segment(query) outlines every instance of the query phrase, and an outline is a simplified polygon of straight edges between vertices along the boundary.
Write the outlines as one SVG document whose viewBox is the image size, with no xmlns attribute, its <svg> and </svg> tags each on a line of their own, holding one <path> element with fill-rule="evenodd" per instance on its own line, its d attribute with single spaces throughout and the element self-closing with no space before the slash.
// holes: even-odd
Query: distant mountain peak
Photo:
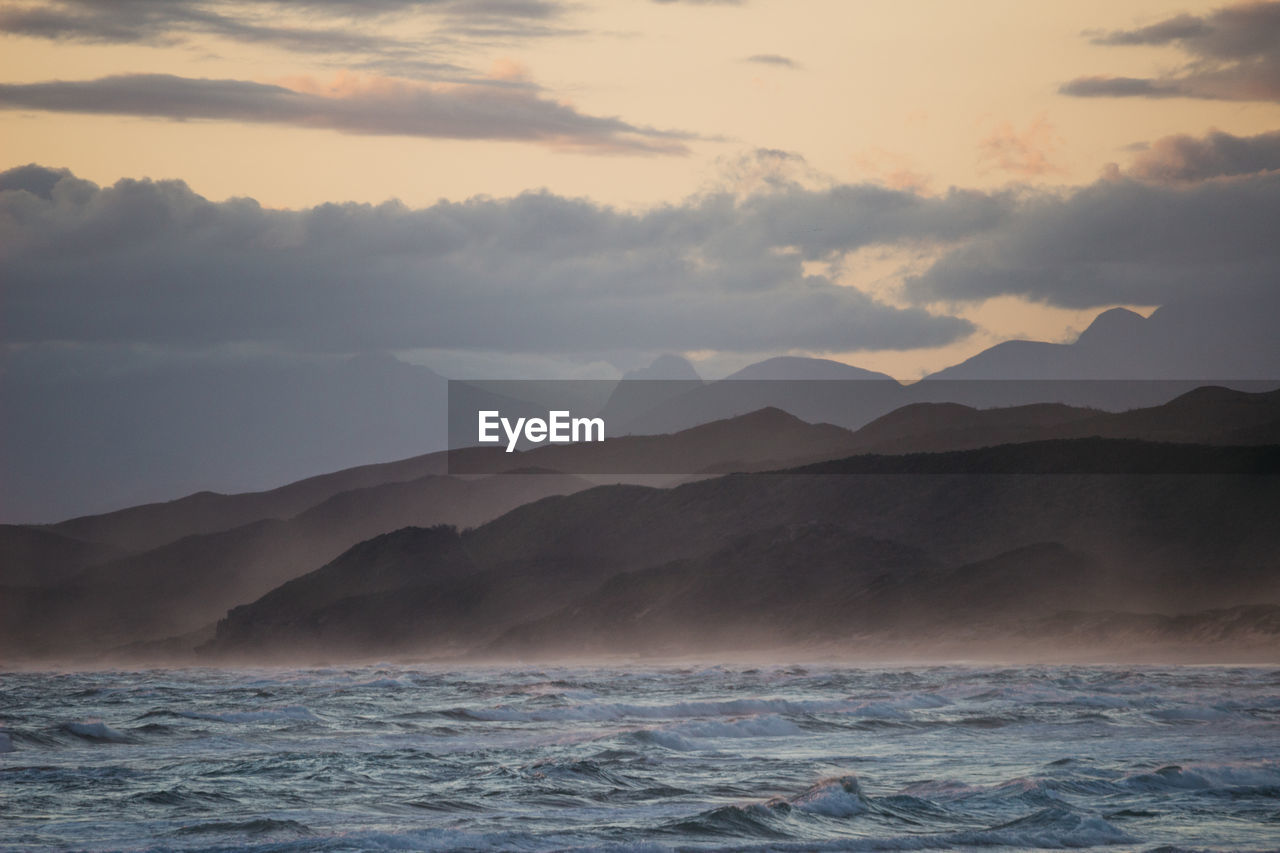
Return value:
<svg viewBox="0 0 1280 853">
<path fill-rule="evenodd" d="M 895 380 L 886 374 L 860 368 L 834 360 L 796 356 L 777 356 L 747 366 L 725 378 L 730 380 Z"/>
<path fill-rule="evenodd" d="M 1078 346 L 1092 346 L 1101 343 L 1106 344 L 1125 343 L 1142 331 L 1147 321 L 1142 315 L 1128 309 L 1116 307 L 1098 314 L 1091 323 L 1080 335 L 1074 344 Z"/>
<path fill-rule="evenodd" d="M 629 371 L 623 376 L 623 380 L 670 380 L 701 381 L 700 377 L 696 370 L 688 360 L 678 355 L 668 353 L 659 356 L 647 367 Z"/>
<path fill-rule="evenodd" d="M 744 429 L 777 429 L 799 425 L 810 426 L 807 422 L 776 406 L 768 406 L 739 415 L 696 426 L 681 432 L 691 432 L 708 428 L 717 428 L 728 426 Z"/>
</svg>

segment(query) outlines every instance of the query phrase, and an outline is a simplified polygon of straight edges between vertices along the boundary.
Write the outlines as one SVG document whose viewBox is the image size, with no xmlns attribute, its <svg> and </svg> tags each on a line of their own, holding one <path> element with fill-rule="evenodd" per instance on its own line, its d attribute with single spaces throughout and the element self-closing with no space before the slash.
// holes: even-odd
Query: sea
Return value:
<svg viewBox="0 0 1280 853">
<path fill-rule="evenodd" d="M 1117 849 L 1148 850 L 1280 850 L 1280 669 L 1273 667 L 670 665 L 457 668 L 385 663 L 360 667 L 16 672 L 0 675 L 0 847 L 6 850 L 513 851 L 588 850 L 646 851 L 761 850 L 777 851 Z"/>
</svg>

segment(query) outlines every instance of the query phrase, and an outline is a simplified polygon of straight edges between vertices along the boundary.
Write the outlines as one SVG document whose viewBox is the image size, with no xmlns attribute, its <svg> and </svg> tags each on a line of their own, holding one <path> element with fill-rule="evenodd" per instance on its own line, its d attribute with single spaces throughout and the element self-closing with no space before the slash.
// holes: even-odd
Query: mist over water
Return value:
<svg viewBox="0 0 1280 853">
<path fill-rule="evenodd" d="M 1280 844 L 1280 669 L 1237 667 L 977 667 L 843 668 L 820 666 L 478 668 L 454 670 L 383 664 L 356 668 L 12 673 L 0 676 L 0 843 L 4 849 L 510 850 L 607 849 L 1027 849 L 1101 846 L 1266 849 Z"/>
</svg>

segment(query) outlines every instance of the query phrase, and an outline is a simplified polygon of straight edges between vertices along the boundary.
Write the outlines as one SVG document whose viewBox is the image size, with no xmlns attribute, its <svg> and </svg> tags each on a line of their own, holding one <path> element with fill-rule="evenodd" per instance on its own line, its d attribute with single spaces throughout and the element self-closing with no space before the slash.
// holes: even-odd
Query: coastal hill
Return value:
<svg viewBox="0 0 1280 853">
<path fill-rule="evenodd" d="M 910 491 L 894 471 L 929 475 L 1056 470 L 1086 474 L 1126 464 L 1152 488 L 1153 475 L 1206 470 L 1224 476 L 1268 464 L 1264 445 L 1280 444 L 1280 391 L 1256 394 L 1206 386 L 1157 407 L 1117 413 L 1051 404 L 981 410 L 955 404 L 918 404 L 902 408 L 856 431 L 802 421 L 778 409 L 767 409 L 664 436 L 622 436 L 597 444 L 553 446 L 511 454 L 490 447 L 460 451 L 477 476 L 414 473 L 450 464 L 439 455 L 328 474 L 260 494 L 198 496 L 45 527 L 0 526 L 0 552 L 9 555 L 0 574 L 0 648 L 17 657 L 76 653 L 191 634 L 203 641 L 227 611 L 330 562 L 357 543 L 405 527 L 479 527 L 466 533 L 468 550 L 481 549 L 475 572 L 511 589 L 521 588 L 493 572 L 521 558 L 493 558 L 493 542 L 511 540 L 527 554 L 541 553 L 538 541 L 561 528 L 557 505 L 541 499 L 587 491 L 595 497 L 572 512 L 599 516 L 599 530 L 611 532 L 591 558 L 602 574 L 574 574 L 581 553 L 564 554 L 567 580 L 529 575 L 534 586 L 521 596 L 543 615 L 592 590 L 609 572 L 637 570 L 703 554 L 754 530 L 824 518 L 864 534 L 922 547 L 946 532 L 937 518 L 905 511 L 913 501 L 934 507 L 940 519 L 967 514 L 970 500 L 991 501 L 995 496 Z M 1056 542 L 1103 559 L 1115 549 L 1076 541 L 1033 512 L 1020 524 L 1044 532 L 1034 540 L 1011 542 L 986 530 L 987 516 L 975 517 L 968 547 L 925 547 L 931 558 L 952 567 L 1038 542 Z M 848 495 L 814 487 L 830 504 L 804 512 L 788 506 L 743 517 L 738 513 L 770 496 L 782 502 L 789 488 L 770 485 L 834 471 L 883 479 L 880 489 Z M 686 488 L 727 489 L 746 489 L 728 505 L 699 499 L 689 519 L 711 512 L 706 524 L 640 536 L 624 523 L 638 517 L 632 507 L 700 493 Z M 666 484 L 729 473 L 794 470 L 752 482 L 729 476 L 675 490 L 621 487 L 607 496 L 591 483 L 651 482 L 657 470 Z M 1136 551 L 1142 562 L 1166 550 L 1182 561 L 1189 531 L 1170 529 L 1167 544 L 1155 541 Z M 1109 506 L 1119 519 L 1132 513 L 1131 505 L 1106 503 L 1117 482 L 1101 480 L 1099 499 L 1082 511 Z M 894 506 L 901 521 L 873 533 L 870 522 Z M 563 581 L 565 596 L 542 601 L 540 585 Z M 505 614 L 478 632 L 486 635 L 515 625 Z M 1246 501 L 1241 518 L 1254 511 L 1247 498 L 1229 494 L 1224 501 Z M 1027 499 L 1052 503 L 1058 499 L 1038 492 Z M 1089 437 L 1145 442 L 1080 442 Z M 1253 600 L 1215 597 L 1223 606 Z M 1183 515 L 1191 531 L 1205 522 Z M 1221 507 L 1208 507 L 1204 519 L 1225 512 Z"/>
<path fill-rule="evenodd" d="M 788 642 L 809 643 L 916 628 L 914 646 L 945 640 L 951 625 L 982 626 L 985 638 L 1067 610 L 1169 614 L 1280 601 L 1280 533 L 1270 518 L 1280 498 L 1280 454 L 1276 447 L 1218 448 L 1105 439 L 1039 442 L 941 454 L 859 457 L 783 472 L 731 475 L 667 489 L 607 485 L 529 504 L 473 530 L 400 531 L 383 536 L 377 553 L 393 552 L 399 588 L 367 590 L 368 562 L 353 551 L 260 600 L 231 610 L 203 652 L 215 658 L 419 654 L 555 655 L 567 649 L 637 653 L 667 649 L 673 635 L 690 641 L 681 648 L 715 651 Z"/>
</svg>

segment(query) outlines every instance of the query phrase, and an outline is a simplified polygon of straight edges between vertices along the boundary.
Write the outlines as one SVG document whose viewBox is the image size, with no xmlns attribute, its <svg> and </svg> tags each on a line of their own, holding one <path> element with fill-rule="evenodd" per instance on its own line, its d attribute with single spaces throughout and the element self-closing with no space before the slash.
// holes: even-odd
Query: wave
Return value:
<svg viewBox="0 0 1280 853">
<path fill-rule="evenodd" d="M 242 723 L 281 721 L 299 721 L 312 722 L 320 720 L 313 712 L 304 706 L 287 706 L 281 708 L 244 711 L 210 712 L 179 710 L 171 712 L 177 716 L 192 719 L 217 722 Z"/>
<path fill-rule="evenodd" d="M 815 785 L 803 793 L 786 801 L 791 808 L 804 812 L 838 818 L 846 818 L 865 813 L 871 808 L 871 804 L 861 791 L 857 778 L 853 776 L 845 776 L 836 779 L 826 780 Z"/>
<path fill-rule="evenodd" d="M 1280 764 L 1271 762 L 1252 763 L 1240 762 L 1228 764 L 1165 765 L 1153 771 L 1130 774 L 1117 781 L 1117 788 L 1146 793 L 1180 791 L 1199 791 L 1217 793 L 1257 793 L 1280 792 Z"/>
<path fill-rule="evenodd" d="M 131 743 L 136 742 L 136 738 L 112 728 L 100 721 L 85 721 L 83 722 L 65 722 L 59 727 L 61 731 L 87 741 L 96 742 Z"/>
<path fill-rule="evenodd" d="M 140 792 L 129 797 L 130 801 L 144 804 L 169 807 L 183 806 L 208 808 L 225 806 L 238 804 L 238 800 L 234 797 L 216 792 L 191 789 L 181 785 L 171 788 Z"/>
<path fill-rule="evenodd" d="M 526 774 L 533 779 L 565 779 L 577 782 L 585 782 L 610 785 L 616 787 L 630 787 L 634 782 L 608 770 L 599 763 L 588 759 L 567 761 L 548 759 L 531 764 L 526 770 Z"/>
<path fill-rule="evenodd" d="M 593 703 L 541 708 L 502 706 L 481 709 L 469 708 L 455 708 L 441 713 L 473 720 L 497 722 L 557 722 L 568 721 L 601 722 L 631 719 L 659 719 L 717 717 L 740 717 L 752 715 L 775 714 L 796 715 L 834 713 L 868 716 L 881 712 L 895 716 L 901 713 L 900 709 L 884 710 L 870 707 L 867 701 L 843 699 L 819 700 L 792 700 L 773 698 L 754 699 L 710 700 L 648 705 L 631 703 Z M 923 700 L 903 699 L 907 705 Z"/>
<path fill-rule="evenodd" d="M 768 849 L 841 850 L 901 850 L 975 846 L 1001 846 L 1058 849 L 1129 843 L 1135 840 L 1101 816 L 1059 804 L 1038 809 L 1030 814 L 984 828 L 919 833 L 920 818 L 947 819 L 955 816 L 920 798 L 896 796 L 873 798 L 865 795 L 856 776 L 849 775 L 821 781 L 799 795 L 743 805 L 722 806 L 667 825 L 667 830 L 702 836 L 730 836 L 759 842 L 768 839 L 787 840 L 783 845 L 768 844 Z M 889 818 L 917 829 L 912 835 L 878 835 L 819 843 L 802 842 L 809 829 L 796 819 L 857 821 L 865 817 Z M 881 828 L 882 820 L 868 827 Z"/>
<path fill-rule="evenodd" d="M 173 832 L 177 835 L 217 834 L 245 834 L 255 836 L 283 833 L 309 836 L 314 834 L 313 830 L 301 822 L 289 819 L 283 820 L 264 818 L 259 818 L 241 822 L 212 822 L 196 824 L 180 828 Z"/>
</svg>

